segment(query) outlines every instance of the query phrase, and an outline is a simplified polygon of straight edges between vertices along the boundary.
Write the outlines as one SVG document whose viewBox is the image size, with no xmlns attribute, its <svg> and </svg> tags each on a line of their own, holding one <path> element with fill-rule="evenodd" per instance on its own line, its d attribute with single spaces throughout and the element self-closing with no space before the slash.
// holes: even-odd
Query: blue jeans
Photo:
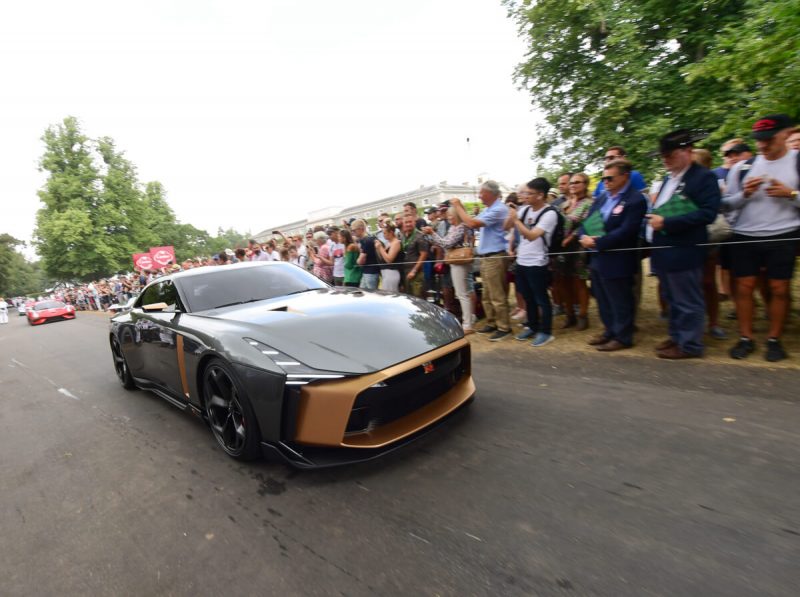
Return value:
<svg viewBox="0 0 800 597">
<path fill-rule="evenodd" d="M 552 334 L 552 306 L 547 292 L 550 281 L 550 275 L 549 266 L 524 266 L 517 264 L 515 272 L 515 279 L 517 287 L 525 300 L 527 312 L 527 327 L 537 333 Z"/>
<path fill-rule="evenodd" d="M 669 322 L 669 334 L 672 340 L 677 343 L 681 350 L 685 353 L 696 355 L 702 355 L 704 350 L 703 337 L 705 317 L 705 306 L 702 282 L 703 274 L 703 266 L 689 270 L 673 272 L 659 272 L 658 276 L 668 304 Z"/>
<path fill-rule="evenodd" d="M 372 290 L 376 290 L 378 287 L 379 278 L 379 274 L 362 273 L 362 276 L 359 287 L 362 289 Z"/>
</svg>

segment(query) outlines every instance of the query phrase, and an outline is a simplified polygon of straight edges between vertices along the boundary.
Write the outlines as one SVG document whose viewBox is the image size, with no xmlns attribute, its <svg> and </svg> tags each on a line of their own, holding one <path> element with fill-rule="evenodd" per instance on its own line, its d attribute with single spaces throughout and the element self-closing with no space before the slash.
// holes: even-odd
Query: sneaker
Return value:
<svg viewBox="0 0 800 597">
<path fill-rule="evenodd" d="M 722 340 L 727 338 L 727 333 L 721 327 L 717 326 L 712 326 L 709 330 L 709 335 L 715 339 Z"/>
<path fill-rule="evenodd" d="M 559 305 L 554 305 L 552 309 L 552 315 L 555 316 L 560 316 L 565 314 L 565 310 Z"/>
<path fill-rule="evenodd" d="M 518 321 L 524 319 L 528 316 L 526 311 L 521 309 L 516 309 L 511 316 L 511 318 Z"/>
<path fill-rule="evenodd" d="M 787 358 L 788 356 L 781 344 L 779 339 L 775 338 L 769 338 L 767 341 L 767 348 L 765 358 L 768 362 L 777 362 Z"/>
<path fill-rule="evenodd" d="M 530 344 L 534 347 L 541 347 L 546 345 L 555 340 L 554 336 L 550 334 L 538 333 Z"/>
<path fill-rule="evenodd" d="M 489 325 L 485 325 L 485 326 L 477 330 L 477 333 L 482 334 L 489 334 L 493 333 L 497 331 L 497 327 L 495 326 Z"/>
<path fill-rule="evenodd" d="M 737 359 L 744 359 L 755 350 L 755 343 L 750 338 L 742 337 L 735 346 L 730 349 L 729 353 L 732 358 Z"/>
<path fill-rule="evenodd" d="M 495 342 L 503 340 L 511 334 L 510 330 L 505 331 L 501 330 L 496 330 L 489 338 L 490 341 Z"/>
<path fill-rule="evenodd" d="M 526 327 L 519 333 L 515 337 L 516 340 L 523 341 L 527 340 L 535 336 L 537 334 L 531 329 Z"/>
<path fill-rule="evenodd" d="M 731 311 L 725 316 L 727 320 L 735 320 L 737 319 L 737 315 L 736 311 Z"/>
</svg>

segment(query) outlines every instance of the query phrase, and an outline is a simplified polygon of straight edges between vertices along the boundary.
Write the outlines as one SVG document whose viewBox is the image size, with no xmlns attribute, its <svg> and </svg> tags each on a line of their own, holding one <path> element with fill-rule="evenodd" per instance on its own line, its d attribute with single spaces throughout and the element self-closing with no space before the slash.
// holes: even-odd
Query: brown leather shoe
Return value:
<svg viewBox="0 0 800 597">
<path fill-rule="evenodd" d="M 621 350 L 626 349 L 631 347 L 623 344 L 617 340 L 611 340 L 603 344 L 596 346 L 596 350 L 604 352 L 609 352 Z"/>
<path fill-rule="evenodd" d="M 699 358 L 702 356 L 683 352 L 678 346 L 674 346 L 660 351 L 656 355 L 660 358 L 673 360 L 682 359 L 686 359 Z"/>
<path fill-rule="evenodd" d="M 606 335 L 601 334 L 591 338 L 587 343 L 592 346 L 596 346 L 608 343 L 610 339 Z"/>
<path fill-rule="evenodd" d="M 661 351 L 677 346 L 676 342 L 671 338 L 669 338 L 656 345 L 655 350 L 657 351 Z"/>
</svg>

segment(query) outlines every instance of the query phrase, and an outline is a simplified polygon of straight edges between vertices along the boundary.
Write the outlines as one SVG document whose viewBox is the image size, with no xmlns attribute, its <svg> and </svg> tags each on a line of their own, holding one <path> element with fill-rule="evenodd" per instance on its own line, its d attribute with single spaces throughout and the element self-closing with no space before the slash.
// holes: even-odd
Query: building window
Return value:
<svg viewBox="0 0 800 597">
<path fill-rule="evenodd" d="M 430 203 L 430 199 L 426 198 L 422 201 L 423 206 L 424 205 L 429 205 Z"/>
<path fill-rule="evenodd" d="M 367 219 L 371 217 L 371 212 L 368 211 L 364 213 L 364 218 Z"/>
<path fill-rule="evenodd" d="M 394 205 L 393 207 L 392 205 L 391 212 L 393 213 L 397 213 L 400 211 L 400 207 L 396 205 Z"/>
</svg>

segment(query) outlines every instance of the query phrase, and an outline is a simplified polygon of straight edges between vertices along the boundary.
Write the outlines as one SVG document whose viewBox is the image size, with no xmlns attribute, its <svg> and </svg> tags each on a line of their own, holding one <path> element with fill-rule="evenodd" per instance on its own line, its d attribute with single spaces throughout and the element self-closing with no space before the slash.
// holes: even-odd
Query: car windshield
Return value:
<svg viewBox="0 0 800 597">
<path fill-rule="evenodd" d="M 65 308 L 65 303 L 58 301 L 43 301 L 34 304 L 34 310 L 41 310 L 52 309 Z"/>
<path fill-rule="evenodd" d="M 189 311 L 194 312 L 274 298 L 316 289 L 327 288 L 326 284 L 317 277 L 294 265 L 286 263 L 253 267 L 239 267 L 235 265 L 209 268 L 207 272 L 194 274 L 176 279 L 176 284 L 180 286 Z"/>
</svg>

